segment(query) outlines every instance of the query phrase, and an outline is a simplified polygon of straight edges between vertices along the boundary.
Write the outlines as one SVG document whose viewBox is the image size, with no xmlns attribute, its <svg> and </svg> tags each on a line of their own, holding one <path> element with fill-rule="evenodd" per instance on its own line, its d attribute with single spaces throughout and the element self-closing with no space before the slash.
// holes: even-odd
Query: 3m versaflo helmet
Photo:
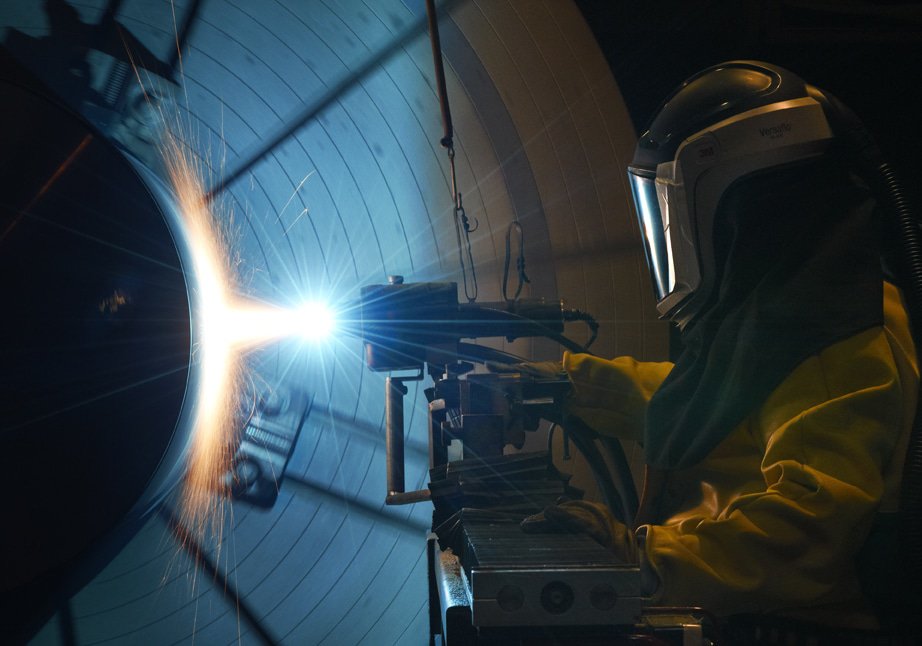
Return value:
<svg viewBox="0 0 922 646">
<path fill-rule="evenodd" d="M 714 251 L 714 222 L 719 203 L 729 187 L 743 177 L 774 167 L 822 155 L 834 136 L 819 100 L 823 95 L 786 69 L 756 61 L 731 61 L 707 69 L 688 79 L 666 99 L 647 130 L 640 137 L 628 172 L 655 291 L 659 315 L 685 326 L 708 300 L 718 279 Z"/>
</svg>

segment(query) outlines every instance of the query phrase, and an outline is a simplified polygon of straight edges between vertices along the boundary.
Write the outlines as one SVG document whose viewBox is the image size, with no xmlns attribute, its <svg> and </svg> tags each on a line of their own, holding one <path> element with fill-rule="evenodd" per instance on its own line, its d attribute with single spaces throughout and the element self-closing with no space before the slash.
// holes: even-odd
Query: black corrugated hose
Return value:
<svg viewBox="0 0 922 646">
<path fill-rule="evenodd" d="M 917 355 L 922 356 L 922 237 L 919 220 L 914 214 L 908 195 L 891 165 L 883 159 L 883 155 L 873 138 L 853 112 L 830 93 L 822 92 L 827 114 L 837 135 L 842 137 L 854 156 L 860 172 L 869 183 L 894 232 L 898 267 L 912 333 L 917 347 Z M 901 488 L 900 513 L 900 560 L 907 590 L 922 584 L 922 382 L 920 382 L 920 394 L 905 460 Z"/>
<path fill-rule="evenodd" d="M 857 167 L 857 171 L 870 186 L 879 205 L 883 210 L 893 238 L 891 249 L 896 252 L 896 267 L 919 360 L 922 365 L 922 229 L 922 223 L 915 214 L 908 195 L 895 170 L 884 158 L 874 139 L 854 112 L 829 92 L 808 85 L 808 94 L 820 102 L 836 136 L 845 146 L 845 153 Z M 888 608 L 897 623 L 912 628 L 917 622 L 918 605 L 922 602 L 922 381 L 919 396 L 905 459 L 901 485 L 898 533 L 898 555 L 901 580 L 892 583 L 901 593 L 890 598 L 902 598 L 899 608 Z"/>
<path fill-rule="evenodd" d="M 884 205 L 899 233 L 898 240 L 902 273 L 906 279 L 903 288 L 914 339 L 917 345 L 922 344 L 922 240 L 919 223 L 914 216 L 905 192 L 891 166 L 885 162 L 877 168 L 882 190 L 880 194 L 888 203 Z M 920 404 L 917 408 L 904 465 L 901 493 L 900 545 L 903 573 L 908 583 L 918 585 L 922 578 L 922 409 L 922 388 L 920 388 Z"/>
</svg>

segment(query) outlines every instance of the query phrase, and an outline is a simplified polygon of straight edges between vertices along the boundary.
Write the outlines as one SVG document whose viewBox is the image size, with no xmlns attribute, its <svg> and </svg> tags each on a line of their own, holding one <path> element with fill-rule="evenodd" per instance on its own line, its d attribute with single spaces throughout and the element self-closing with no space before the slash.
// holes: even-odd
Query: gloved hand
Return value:
<svg viewBox="0 0 922 646">
<path fill-rule="evenodd" d="M 525 518 L 520 525 L 525 533 L 536 533 L 562 530 L 577 533 L 585 533 L 612 552 L 625 563 L 637 563 L 638 559 L 636 543 L 633 532 L 614 517 L 606 505 L 582 500 L 574 500 L 546 507 L 543 512 Z"/>
<path fill-rule="evenodd" d="M 565 378 L 567 374 L 563 367 L 561 362 L 557 361 L 527 362 L 511 364 L 489 361 L 484 364 L 490 372 L 501 373 L 519 373 L 526 376 L 537 378 L 548 379 Z"/>
</svg>

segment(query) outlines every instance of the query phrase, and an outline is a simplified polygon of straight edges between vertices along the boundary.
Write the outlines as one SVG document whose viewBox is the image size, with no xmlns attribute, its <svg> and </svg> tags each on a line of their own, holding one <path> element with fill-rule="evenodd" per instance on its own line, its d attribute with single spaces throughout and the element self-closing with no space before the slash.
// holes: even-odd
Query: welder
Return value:
<svg viewBox="0 0 922 646">
<path fill-rule="evenodd" d="M 798 618 L 823 625 L 876 630 L 871 577 L 860 575 L 863 567 L 881 575 L 879 565 L 863 566 L 859 553 L 874 542 L 879 561 L 896 561 L 884 519 L 896 510 L 903 462 L 918 396 L 918 362 L 901 291 L 889 278 L 880 212 L 867 184 L 854 172 L 854 151 L 837 131 L 836 100 L 781 67 L 753 61 L 732 61 L 705 70 L 686 81 L 666 100 L 638 142 L 628 171 L 660 316 L 677 324 L 682 348 L 674 362 L 650 363 L 623 357 L 607 360 L 587 354 L 566 353 L 562 364 L 572 384 L 565 414 L 577 417 L 599 433 L 641 443 L 647 465 L 638 518 L 616 519 L 604 505 L 586 501 L 565 502 L 523 522 L 526 529 L 540 531 L 554 525 L 586 531 L 627 560 L 640 562 L 651 604 L 702 607 L 722 617 L 751 613 Z"/>
</svg>

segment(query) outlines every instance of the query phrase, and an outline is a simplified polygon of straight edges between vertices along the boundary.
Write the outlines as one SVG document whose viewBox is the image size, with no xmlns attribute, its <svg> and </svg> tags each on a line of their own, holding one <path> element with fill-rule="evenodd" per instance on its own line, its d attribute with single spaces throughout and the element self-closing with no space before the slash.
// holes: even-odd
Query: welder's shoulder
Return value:
<svg viewBox="0 0 922 646">
<path fill-rule="evenodd" d="M 900 419 L 914 412 L 914 398 L 918 388 L 918 371 L 914 345 L 909 330 L 907 316 L 897 288 L 885 283 L 884 302 L 884 326 L 871 328 L 831 345 L 802 361 L 771 394 L 758 413 L 758 425 L 768 434 L 796 419 L 811 416 L 828 422 L 831 413 L 838 409 L 849 413 L 878 418 L 883 422 L 900 426 Z"/>
</svg>

